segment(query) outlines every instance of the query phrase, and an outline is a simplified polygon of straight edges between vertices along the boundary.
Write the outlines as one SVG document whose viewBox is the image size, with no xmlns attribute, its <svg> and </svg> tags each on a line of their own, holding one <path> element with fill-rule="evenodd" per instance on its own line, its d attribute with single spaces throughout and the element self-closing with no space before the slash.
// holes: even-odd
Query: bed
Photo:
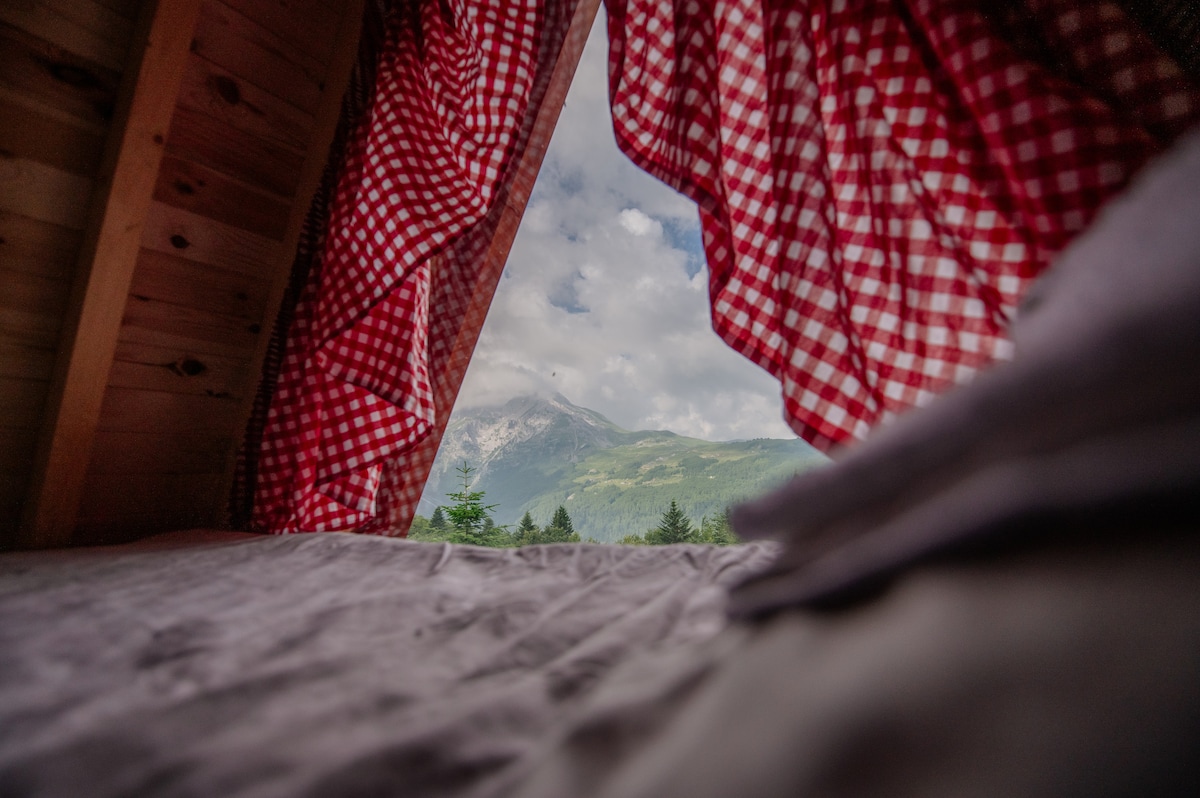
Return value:
<svg viewBox="0 0 1200 798">
<path fill-rule="evenodd" d="M 882 429 L 836 462 L 738 510 L 734 521 L 741 534 L 779 539 L 729 548 L 557 545 L 502 551 L 330 533 L 273 537 L 197 531 L 118 548 L 0 555 L 0 795 L 451 796 L 930 796 L 1195 795 L 1200 788 L 1200 546 L 1200 369 L 1200 138 L 1194 135 L 1153 167 L 1074 244 L 1030 296 L 1014 329 L 1015 360 Z"/>
</svg>

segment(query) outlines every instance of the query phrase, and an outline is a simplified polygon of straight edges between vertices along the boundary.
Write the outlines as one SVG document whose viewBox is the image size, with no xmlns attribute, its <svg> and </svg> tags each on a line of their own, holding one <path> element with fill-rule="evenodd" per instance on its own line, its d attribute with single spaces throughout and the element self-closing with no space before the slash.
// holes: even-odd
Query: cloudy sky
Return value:
<svg viewBox="0 0 1200 798">
<path fill-rule="evenodd" d="M 520 394 L 559 392 L 572 402 L 598 411 L 626 429 L 668 429 L 683 435 L 715 440 L 761 437 L 795 437 L 782 421 L 778 385 L 770 376 L 726 347 L 711 330 L 697 212 L 693 203 L 641 172 L 617 151 L 607 106 L 606 41 L 601 16 L 590 37 L 464 383 L 455 410 L 498 404 Z"/>
</svg>

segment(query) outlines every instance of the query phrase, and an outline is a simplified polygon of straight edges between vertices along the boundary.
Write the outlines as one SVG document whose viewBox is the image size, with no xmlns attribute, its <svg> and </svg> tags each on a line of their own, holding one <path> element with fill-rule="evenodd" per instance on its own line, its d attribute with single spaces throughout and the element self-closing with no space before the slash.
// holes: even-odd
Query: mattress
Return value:
<svg viewBox="0 0 1200 798">
<path fill-rule="evenodd" d="M 557 545 L 497 550 L 345 534 L 306 534 L 273 538 L 196 530 L 125 547 L 0 555 L 0 795 L 490 795 L 504 788 L 532 754 L 610 672 L 632 658 L 701 644 L 725 628 L 725 587 L 767 564 L 774 548 L 764 543 L 736 547 Z"/>
</svg>

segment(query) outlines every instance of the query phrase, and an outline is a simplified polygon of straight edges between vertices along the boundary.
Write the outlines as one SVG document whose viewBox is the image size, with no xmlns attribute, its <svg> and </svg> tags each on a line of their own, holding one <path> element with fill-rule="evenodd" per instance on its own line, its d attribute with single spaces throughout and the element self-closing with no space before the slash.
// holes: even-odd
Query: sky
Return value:
<svg viewBox="0 0 1200 798">
<path fill-rule="evenodd" d="M 795 437 L 782 420 L 779 386 L 768 374 L 728 348 L 711 329 L 706 276 L 696 205 L 636 168 L 616 147 L 607 101 L 606 38 L 602 11 L 591 33 L 456 404 L 455 411 L 500 404 L 517 395 L 560 393 L 573 403 L 595 410 L 626 429 L 662 429 L 709 440 Z"/>
</svg>

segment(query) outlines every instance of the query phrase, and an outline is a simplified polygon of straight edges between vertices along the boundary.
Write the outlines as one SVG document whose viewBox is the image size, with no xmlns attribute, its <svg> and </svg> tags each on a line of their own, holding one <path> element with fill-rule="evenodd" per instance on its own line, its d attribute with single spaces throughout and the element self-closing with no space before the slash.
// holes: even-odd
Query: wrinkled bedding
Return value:
<svg viewBox="0 0 1200 798">
<path fill-rule="evenodd" d="M 483 795 L 501 791 L 526 757 L 616 667 L 635 656 L 699 645 L 725 627 L 725 588 L 768 563 L 774 548 L 767 543 L 736 547 L 562 545 L 493 550 L 344 534 L 263 537 L 224 533 L 188 533 L 123 548 L 0 555 L 0 795 L 111 796 Z"/>
</svg>

